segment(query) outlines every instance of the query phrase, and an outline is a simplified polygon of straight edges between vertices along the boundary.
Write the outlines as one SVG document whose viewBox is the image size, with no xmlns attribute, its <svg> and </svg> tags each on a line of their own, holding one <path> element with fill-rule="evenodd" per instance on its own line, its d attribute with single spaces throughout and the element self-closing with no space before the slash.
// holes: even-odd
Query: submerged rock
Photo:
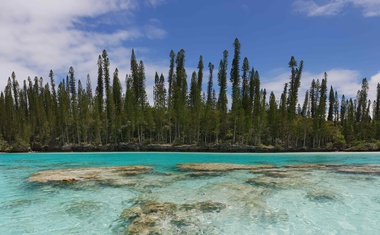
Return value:
<svg viewBox="0 0 380 235">
<path fill-rule="evenodd" d="M 197 225 L 200 221 L 193 217 L 193 214 L 198 213 L 206 213 L 219 212 L 226 207 L 224 204 L 211 201 L 204 201 L 191 204 L 187 204 L 177 205 L 173 203 L 161 203 L 154 201 L 147 201 L 139 205 L 126 209 L 121 213 L 120 218 L 128 221 L 128 225 L 124 232 L 127 234 L 164 234 L 193 233 L 198 233 Z"/>
<path fill-rule="evenodd" d="M 143 212 L 141 208 L 142 207 L 131 207 L 133 208 L 128 208 L 124 210 L 123 211 L 120 216 L 121 218 L 126 219 L 128 220 L 137 218 L 137 217 L 141 216 L 141 215 Z"/>
<path fill-rule="evenodd" d="M 337 200 L 337 198 L 338 198 L 336 193 L 332 191 L 326 190 L 314 190 L 307 192 L 307 193 L 305 197 L 308 199 L 312 201 L 319 202 L 325 202 Z"/>
<path fill-rule="evenodd" d="M 270 165 L 250 165 L 238 164 L 218 163 L 187 163 L 185 164 L 178 164 L 177 166 L 179 170 L 192 171 L 206 171 L 210 172 L 214 171 L 225 172 L 223 171 L 243 170 L 266 169 L 271 168 L 276 168 L 276 166 Z"/>
<path fill-rule="evenodd" d="M 306 182 L 300 177 L 276 177 L 260 176 L 262 177 L 252 178 L 247 180 L 246 183 L 256 186 L 267 188 L 278 189 L 284 189 L 291 188 L 300 187 L 306 184 Z"/>
<path fill-rule="evenodd" d="M 201 171 L 199 172 L 194 172 L 186 174 L 187 176 L 192 178 L 205 177 L 209 177 L 220 176 L 224 174 L 226 172 L 214 171 Z"/>
<path fill-rule="evenodd" d="M 348 165 L 342 166 L 336 169 L 337 172 L 339 173 L 358 174 L 359 174 L 380 175 L 380 165 L 378 164 L 369 164 L 365 165 Z"/>
<path fill-rule="evenodd" d="M 325 170 L 334 171 L 339 173 L 358 174 L 380 175 L 380 164 L 373 164 L 353 165 L 331 164 L 297 164 L 293 165 L 284 165 L 283 167 L 287 169 L 298 170 L 304 171 L 305 170 Z"/>
<path fill-rule="evenodd" d="M 289 170 L 285 168 L 281 168 L 277 167 L 279 168 L 275 167 L 277 168 L 266 168 L 256 169 L 250 170 L 251 173 L 260 174 L 264 174 L 268 172 L 286 172 Z"/>
<path fill-rule="evenodd" d="M 278 223 L 285 222 L 289 220 L 289 216 L 287 212 L 283 210 L 280 211 L 264 210 L 260 213 L 252 214 L 251 216 L 253 220 L 257 221 L 257 223 L 261 223 L 271 225 Z"/>
<path fill-rule="evenodd" d="M 285 165 L 282 167 L 287 168 L 301 170 L 314 170 L 312 169 L 321 170 L 325 170 L 334 169 L 334 168 L 342 166 L 343 165 L 335 164 L 294 164 L 290 165 Z"/>
<path fill-rule="evenodd" d="M 201 211 L 205 213 L 214 212 L 219 212 L 223 209 L 226 208 L 226 205 L 222 203 L 216 202 L 210 201 L 212 200 L 206 200 L 208 201 L 199 202 L 195 204 L 194 203 L 194 208 L 197 210 Z"/>
<path fill-rule="evenodd" d="M 70 183 L 90 181 L 96 181 L 108 184 L 117 185 L 132 185 L 136 183 L 135 179 L 128 178 L 127 176 L 132 176 L 149 172 L 153 168 L 146 166 L 119 166 L 117 167 L 108 167 L 86 168 L 74 168 L 66 169 L 50 170 L 38 172 L 34 174 L 30 177 L 28 179 L 29 182 L 38 182 L 42 183 L 51 182 L 63 182 Z"/>
<path fill-rule="evenodd" d="M 292 175 L 292 172 L 282 172 L 274 171 L 270 172 L 272 171 L 267 171 L 265 174 L 265 176 L 275 178 L 288 178 L 295 177 L 293 173 Z"/>
<path fill-rule="evenodd" d="M 75 201 L 64 203 L 63 202 L 62 207 L 68 215 L 73 216 L 80 218 L 87 218 L 92 216 L 96 216 L 98 212 L 101 208 L 103 205 L 102 203 L 94 201 L 82 200 L 84 201 Z"/>
<path fill-rule="evenodd" d="M 162 213 L 167 215 L 171 215 L 172 214 L 176 211 L 177 207 L 177 205 L 173 203 L 161 203 L 153 201 L 148 201 L 141 206 L 142 212 L 143 214 Z"/>
</svg>

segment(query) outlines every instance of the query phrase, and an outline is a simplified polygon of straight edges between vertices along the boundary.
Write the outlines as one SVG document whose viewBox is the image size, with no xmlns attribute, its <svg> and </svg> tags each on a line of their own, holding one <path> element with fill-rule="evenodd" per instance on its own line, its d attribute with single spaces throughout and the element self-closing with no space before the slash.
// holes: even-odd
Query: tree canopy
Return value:
<svg viewBox="0 0 380 235">
<path fill-rule="evenodd" d="M 111 61 L 105 49 L 98 57 L 98 69 L 96 89 L 92 92 L 90 75 L 83 79 L 76 77 L 74 67 L 69 67 L 67 75 L 56 84 L 54 71 L 50 69 L 48 82 L 41 77 L 29 78 L 19 83 L 16 73 L 12 73 L 5 88 L 0 94 L 0 149 L 24 147 L 39 148 L 44 146 L 87 145 L 116 145 L 120 143 L 190 145 L 211 145 L 220 144 L 233 145 L 272 146 L 280 148 L 307 149 L 343 149 L 380 141 L 380 84 L 377 85 L 377 98 L 372 104 L 368 97 L 368 80 L 363 78 L 361 88 L 357 93 L 357 97 L 347 98 L 332 86 L 328 86 L 328 74 L 303 86 L 311 86 L 306 92 L 304 100 L 299 100 L 299 89 L 301 85 L 304 62 L 298 61 L 292 55 L 288 63 L 290 80 L 284 86 L 283 93 L 278 97 L 261 86 L 259 73 L 252 65 L 247 57 L 240 61 L 241 46 L 239 40 L 235 39 L 233 46 L 233 58 L 229 66 L 229 51 L 224 50 L 217 69 L 212 62 L 208 62 L 208 74 L 205 70 L 202 54 L 199 58 L 197 70 L 188 74 L 185 64 L 185 50 L 169 52 L 167 78 L 162 74 L 155 73 L 154 78 L 146 78 L 144 61 L 138 61 L 133 49 L 130 60 L 130 74 L 120 76 L 118 68 L 112 74 L 109 70 Z M 147 101 L 146 79 L 154 80 L 152 105 Z M 228 99 L 228 80 L 231 86 L 231 100 Z M 202 84 L 207 79 L 207 89 L 202 92 Z M 120 78 L 125 76 L 125 92 Z M 230 67 L 229 81 L 226 73 Z M 214 67 L 218 71 L 214 77 Z M 216 83 L 219 89 L 213 88 Z"/>
</svg>

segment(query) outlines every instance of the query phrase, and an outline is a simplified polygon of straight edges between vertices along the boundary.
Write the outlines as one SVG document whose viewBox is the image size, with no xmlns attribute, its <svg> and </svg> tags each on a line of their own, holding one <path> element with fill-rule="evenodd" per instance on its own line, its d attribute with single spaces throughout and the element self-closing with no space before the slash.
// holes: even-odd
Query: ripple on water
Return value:
<svg viewBox="0 0 380 235">
<path fill-rule="evenodd" d="M 374 174 L 364 174 L 365 168 L 349 168 L 355 171 L 360 169 L 362 174 L 342 174 L 336 171 L 338 166 L 304 164 L 299 170 L 297 167 L 232 171 L 201 174 L 193 171 L 179 172 L 173 166 L 156 164 L 161 169 L 159 173 L 155 171 L 135 176 L 121 175 L 113 182 L 103 182 L 90 181 L 86 182 L 46 183 L 34 183 L 26 182 L 26 178 L 40 168 L 16 168 L 6 173 L 0 171 L 0 234 L 86 234 L 90 233 L 107 234 L 121 234 L 134 222 L 120 217 L 124 210 L 138 207 L 149 201 L 155 201 L 159 207 L 151 210 L 151 216 L 141 216 L 148 224 L 153 224 L 160 234 L 249 234 L 253 231 L 257 234 L 376 234 L 380 218 L 380 200 L 379 195 L 380 177 Z M 161 217 L 155 212 L 164 203 L 174 204 L 177 209 Z M 82 164 L 75 162 L 61 165 L 50 165 L 51 168 L 76 166 Z M 211 201 L 203 210 L 196 206 Z M 126 179 L 134 179 L 134 184 L 126 184 Z M 216 211 L 214 205 L 224 205 Z M 166 170 L 170 169 L 170 173 L 163 173 L 162 169 Z M 30 163 L 25 162 L 24 167 Z M 158 222 L 151 221 L 156 218 Z"/>
<path fill-rule="evenodd" d="M 61 203 L 61 208 L 70 216 L 74 216 L 79 218 L 80 219 L 86 219 L 98 216 L 100 211 L 105 205 L 104 203 L 96 201 L 82 200 L 73 200 L 73 201 Z"/>
</svg>

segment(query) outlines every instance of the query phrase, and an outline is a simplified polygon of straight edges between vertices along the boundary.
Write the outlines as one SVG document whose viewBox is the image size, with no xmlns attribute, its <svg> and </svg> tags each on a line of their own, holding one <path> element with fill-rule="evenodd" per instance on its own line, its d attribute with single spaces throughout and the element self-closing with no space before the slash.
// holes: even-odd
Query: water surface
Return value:
<svg viewBox="0 0 380 235">
<path fill-rule="evenodd" d="M 0 154 L 0 234 L 120 234 L 132 221 L 122 221 L 119 216 L 124 209 L 134 207 L 138 201 L 150 200 L 161 203 L 168 202 L 180 205 L 210 200 L 227 206 L 219 212 L 185 214 L 188 223 L 174 226 L 168 217 L 167 233 L 171 233 L 229 234 L 270 234 L 377 234 L 380 220 L 380 177 L 375 175 L 351 174 L 344 174 L 331 171 L 315 170 L 299 173 L 290 178 L 283 184 L 269 186 L 247 183 L 251 179 L 263 177 L 259 174 L 254 174 L 248 171 L 233 171 L 219 176 L 201 177 L 188 177 L 185 172 L 178 172 L 176 167 L 177 163 L 208 162 L 247 164 L 272 164 L 278 166 L 293 164 L 343 164 L 347 165 L 366 164 L 380 164 L 379 153 L 320 153 L 246 154 L 194 153 L 30 153 L 26 154 Z M 123 165 L 147 165 L 154 168 L 150 174 L 135 176 L 139 183 L 133 186 L 116 186 L 104 184 L 84 184 L 80 186 L 32 183 L 27 181 L 28 177 L 34 173 L 43 170 L 84 167 L 117 166 Z M 165 232 L 165 225 L 160 231 Z"/>
</svg>

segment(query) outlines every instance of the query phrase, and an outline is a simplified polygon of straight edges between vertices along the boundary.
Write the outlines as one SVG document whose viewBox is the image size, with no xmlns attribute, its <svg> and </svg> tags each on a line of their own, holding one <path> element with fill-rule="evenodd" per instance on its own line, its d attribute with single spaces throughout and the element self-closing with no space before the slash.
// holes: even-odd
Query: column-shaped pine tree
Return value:
<svg viewBox="0 0 380 235">
<path fill-rule="evenodd" d="M 238 39 L 236 38 L 233 44 L 234 46 L 234 54 L 232 62 L 232 65 L 230 73 L 230 81 L 232 84 L 232 103 L 231 110 L 233 121 L 233 138 L 232 142 L 234 143 L 236 142 L 237 128 L 238 121 L 240 108 L 241 108 L 240 86 L 240 43 Z"/>
<path fill-rule="evenodd" d="M 217 102 L 217 108 L 219 112 L 220 116 L 219 118 L 220 120 L 220 139 L 222 139 L 223 140 L 228 131 L 227 120 L 227 106 L 228 102 L 227 95 L 227 83 L 228 51 L 224 50 L 223 55 L 223 57 L 220 61 L 219 65 L 218 78 L 219 92 L 219 96 Z"/>
</svg>

